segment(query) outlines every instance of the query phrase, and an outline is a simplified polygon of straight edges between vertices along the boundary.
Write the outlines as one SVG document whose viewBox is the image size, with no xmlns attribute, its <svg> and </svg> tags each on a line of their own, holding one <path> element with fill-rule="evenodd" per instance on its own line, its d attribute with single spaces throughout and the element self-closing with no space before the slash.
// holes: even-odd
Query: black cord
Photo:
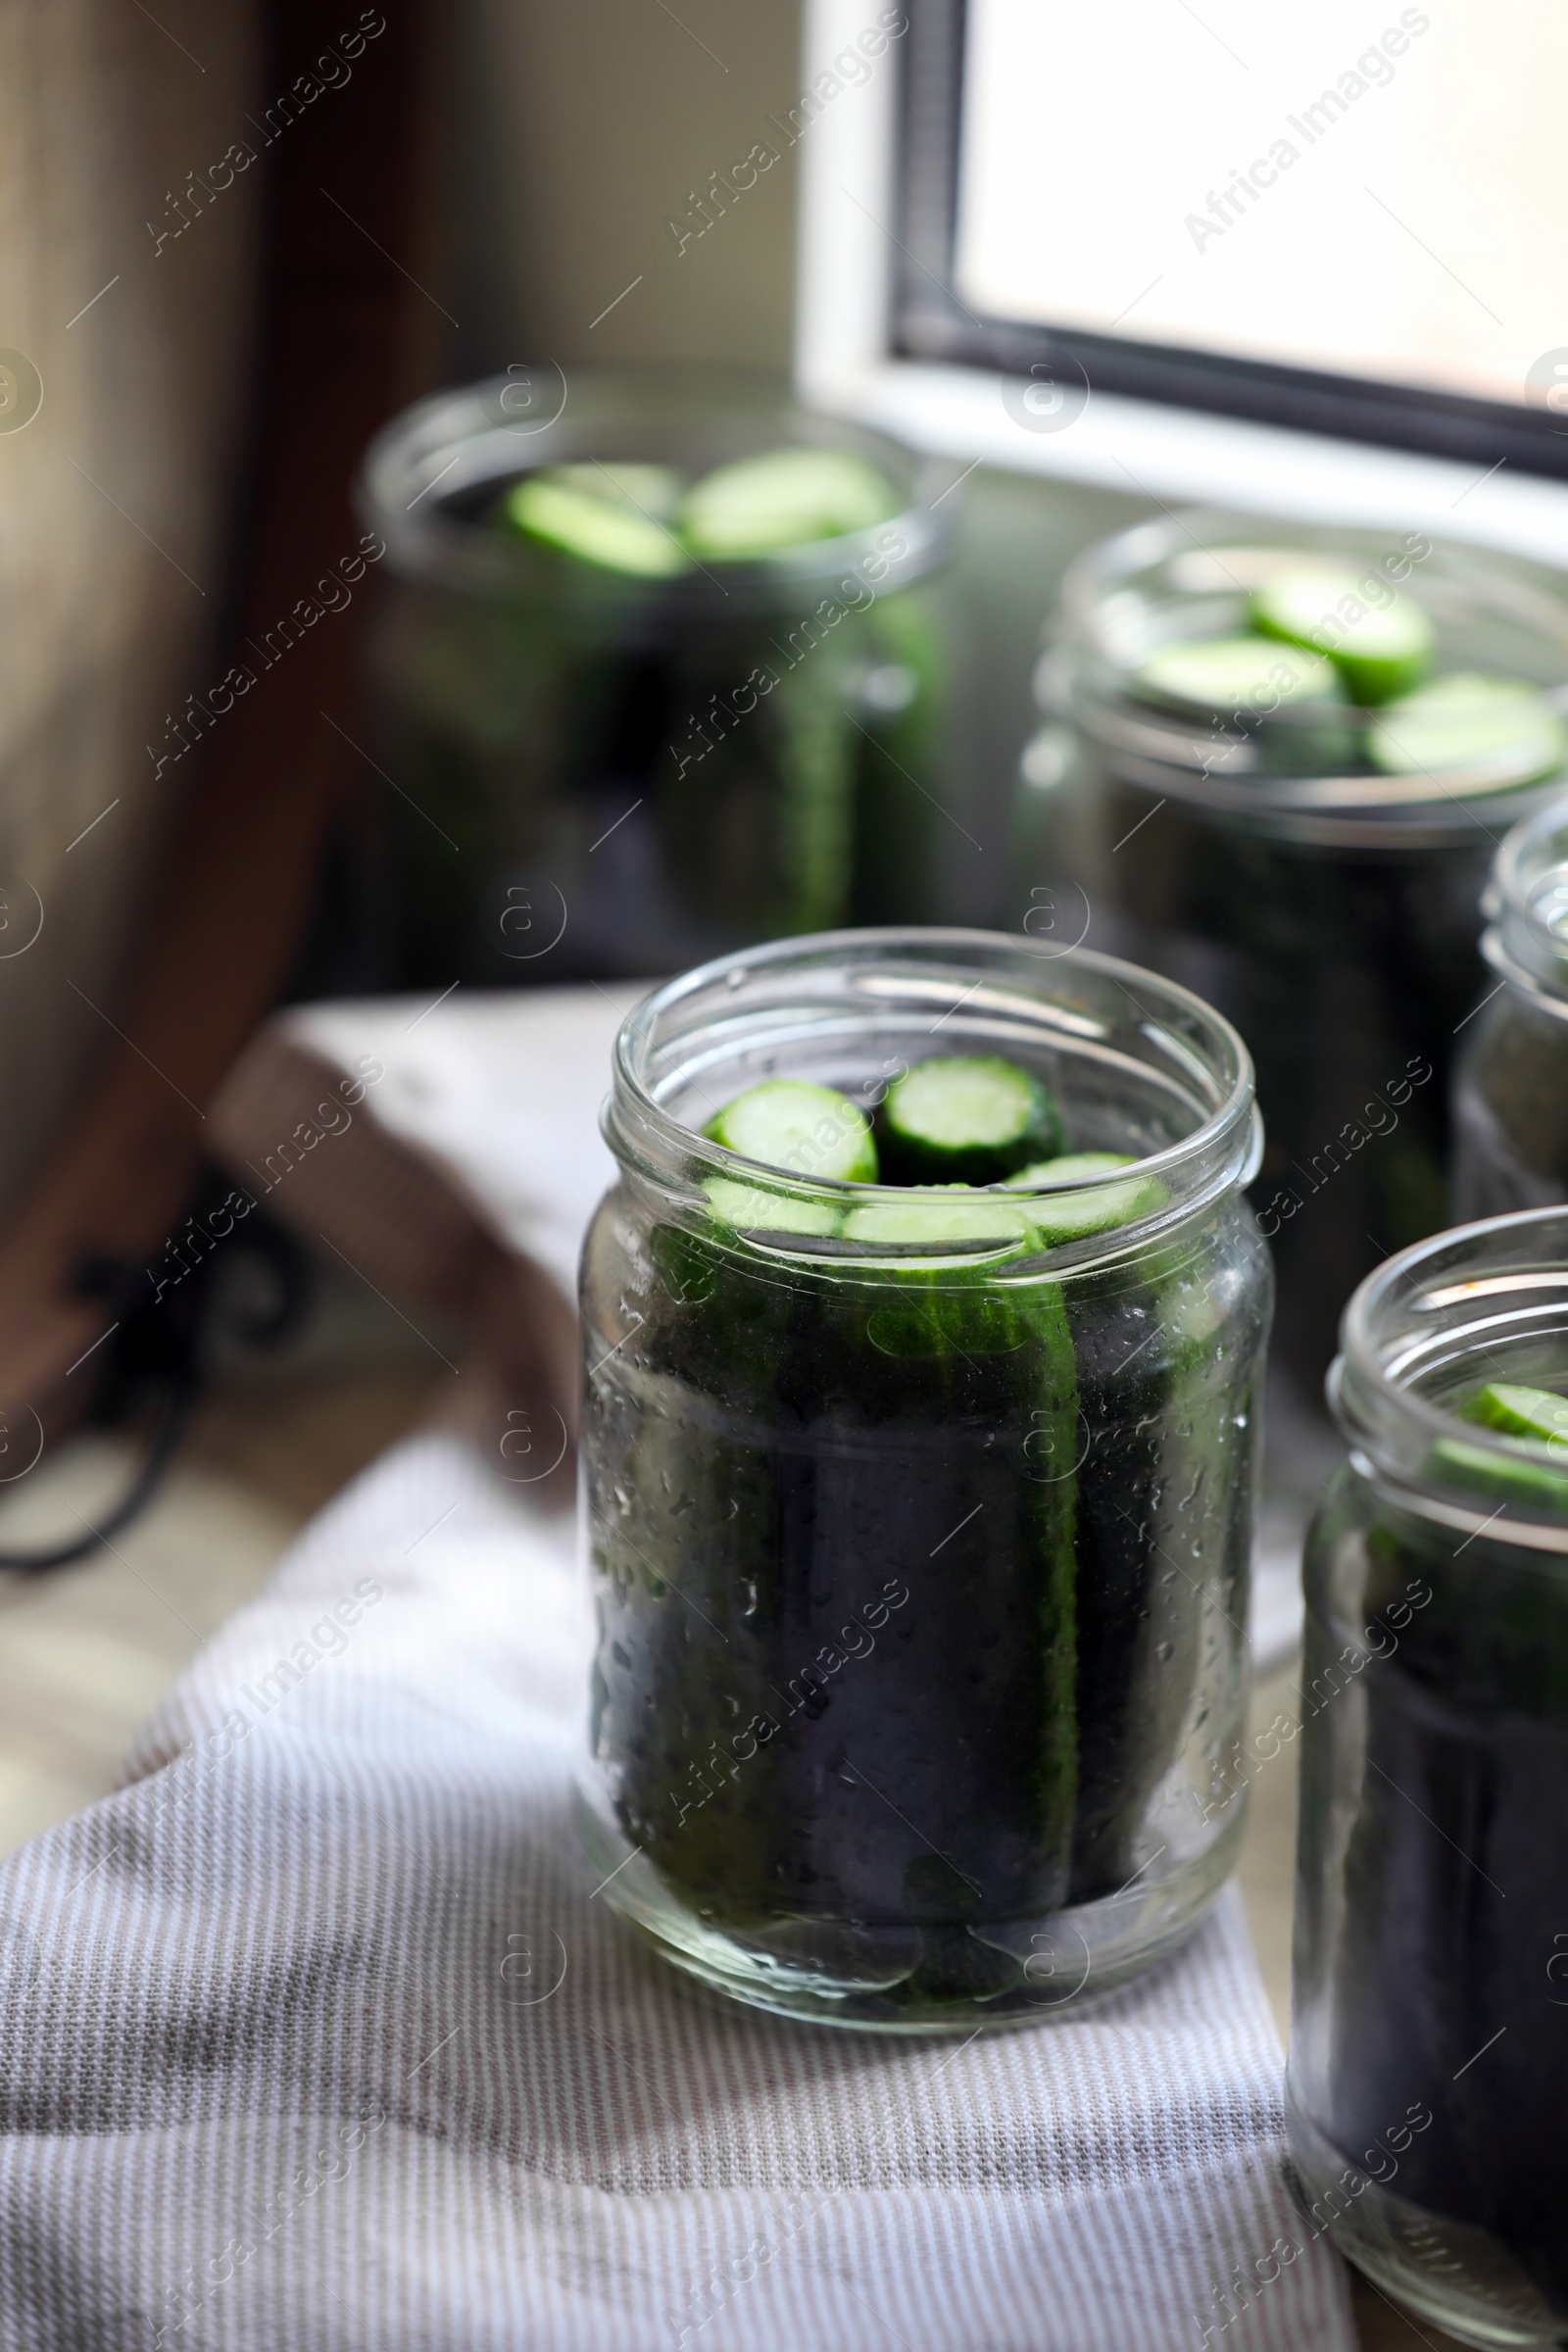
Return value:
<svg viewBox="0 0 1568 2352">
<path fill-rule="evenodd" d="M 29 1551 L 0 1549 L 0 1571 L 33 1574 L 71 1565 L 111 1543 L 148 1504 L 166 1473 L 184 1433 L 195 1395 L 194 1384 L 170 1385 L 161 1404 L 158 1420 L 146 1453 L 127 1490 L 101 1524 L 56 1545 Z"/>
<path fill-rule="evenodd" d="M 101 1426 L 119 1424 L 137 1406 L 151 1400 L 156 1412 L 147 1450 L 123 1494 L 99 1523 L 54 1544 L 0 1550 L 0 1572 L 32 1575 L 70 1566 L 109 1544 L 145 1509 L 172 1462 L 204 1382 L 215 1337 L 220 1328 L 225 1275 L 243 1258 L 259 1263 L 271 1278 L 274 1296 L 270 1310 L 228 1317 L 232 1336 L 253 1347 L 274 1346 L 297 1327 L 309 1298 L 310 1261 L 300 1242 L 254 1201 L 242 1224 L 231 1215 L 216 1238 L 209 1222 L 215 1209 L 232 1195 L 227 1179 L 209 1169 L 201 1177 L 179 1245 L 192 1261 L 178 1279 L 171 1279 L 166 1260 L 158 1269 L 102 1257 L 88 1259 L 78 1271 L 76 1288 L 82 1296 L 101 1299 L 114 1317 L 91 1420 Z"/>
</svg>

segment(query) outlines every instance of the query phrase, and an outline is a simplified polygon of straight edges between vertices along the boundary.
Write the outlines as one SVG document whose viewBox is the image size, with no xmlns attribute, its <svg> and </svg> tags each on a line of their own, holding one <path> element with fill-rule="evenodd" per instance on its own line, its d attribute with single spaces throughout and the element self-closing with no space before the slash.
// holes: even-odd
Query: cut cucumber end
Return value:
<svg viewBox="0 0 1568 2352">
<path fill-rule="evenodd" d="M 1285 705 L 1308 702 L 1343 703 L 1344 695 L 1337 671 L 1326 656 L 1293 645 L 1265 643 L 1255 636 L 1197 640 L 1167 646 L 1143 662 L 1133 677 L 1133 689 L 1142 699 L 1182 704 L 1204 713 L 1259 716 Z"/>
<path fill-rule="evenodd" d="M 1523 1385 L 1499 1382 L 1488 1384 L 1477 1391 L 1459 1408 L 1459 1418 L 1505 1435 L 1548 1445 L 1568 1456 L 1568 1399 L 1556 1393 Z"/>
<path fill-rule="evenodd" d="M 1442 1439 L 1431 1448 L 1430 1474 L 1441 1483 L 1458 1486 L 1487 1500 L 1545 1511 L 1554 1516 L 1568 1516 L 1568 1473 L 1555 1471 L 1549 1465 L 1530 1459 L 1521 1451 L 1517 1460 L 1507 1460 L 1481 1447 L 1466 1446 L 1462 1441 Z M 1506 1523 L 1498 1521 L 1498 1540 L 1507 1541 Z"/>
<path fill-rule="evenodd" d="M 665 469 L 628 466 L 617 468 L 577 466 L 544 470 L 524 477 L 508 494 L 501 509 L 504 523 L 528 538 L 603 569 L 648 578 L 673 578 L 690 569 L 690 559 L 670 530 L 624 486 L 646 475 L 662 481 Z"/>
<path fill-rule="evenodd" d="M 974 1193 L 968 1187 L 931 1188 L 934 1196 L 896 1201 L 876 1201 L 851 1208 L 842 1224 L 845 1241 L 883 1246 L 930 1245 L 935 1250 L 947 1245 L 994 1242 L 1003 1245 L 1021 1242 L 1029 1236 L 1031 1222 L 1021 1203 Z"/>
<path fill-rule="evenodd" d="M 714 1220 L 740 1231 L 772 1232 L 826 1238 L 836 1237 L 842 1229 L 842 1213 L 830 1203 L 805 1200 L 730 1179 L 711 1178 L 704 1186 Z"/>
<path fill-rule="evenodd" d="M 684 542 L 698 557 L 720 561 L 753 559 L 872 527 L 898 512 L 899 502 L 882 471 L 852 452 L 800 447 L 777 450 L 720 466 L 695 482 L 683 503 L 681 520 Z"/>
<path fill-rule="evenodd" d="M 1062 1139 L 1060 1114 L 1052 1095 L 1031 1072 L 1000 1056 L 951 1056 L 915 1064 L 892 1084 L 883 1102 L 880 1123 L 883 1167 L 888 1181 L 912 1184 L 966 1183 L 979 1186 L 1001 1182 L 1022 1166 L 1059 1151 Z"/>
<path fill-rule="evenodd" d="M 1145 1177 L 1102 1187 L 1081 1197 L 1046 1195 L 1028 1202 L 1029 1223 L 1038 1242 L 1045 1247 L 1059 1246 L 1128 1224 L 1166 1205 L 1168 1189 L 1156 1179 Z M 1131 1155 L 1111 1152 L 1081 1152 L 1038 1162 L 1008 1179 L 1008 1190 L 1092 1181 L 1119 1167 L 1136 1165 Z"/>
<path fill-rule="evenodd" d="M 1499 780 L 1526 782 L 1551 774 L 1568 760 L 1568 729 L 1535 688 L 1516 680 L 1461 671 L 1390 704 L 1370 732 L 1367 748 L 1371 762 L 1386 773 L 1400 774 L 1474 768 L 1499 769 Z"/>
<path fill-rule="evenodd" d="M 1281 571 L 1254 595 L 1251 612 L 1252 625 L 1264 636 L 1329 656 L 1356 704 L 1379 705 L 1409 692 L 1427 675 L 1433 657 L 1436 636 L 1430 617 L 1413 598 L 1396 593 L 1380 575 L 1340 565 L 1305 565 Z M 1378 589 L 1367 594 L 1375 577 Z"/>
<path fill-rule="evenodd" d="M 760 1082 L 734 1099 L 704 1129 L 705 1136 L 749 1159 L 809 1180 L 874 1182 L 878 1174 L 878 1153 L 867 1119 L 856 1105 L 827 1086 L 804 1080 L 773 1079 Z"/>
<path fill-rule="evenodd" d="M 1472 1393 L 1456 1409 L 1459 1419 L 1493 1431 L 1517 1452 L 1512 1459 L 1460 1440 L 1441 1439 L 1431 1451 L 1432 1474 L 1497 1502 L 1547 1511 L 1553 1515 L 1568 1514 L 1568 1398 L 1551 1392 L 1516 1383 L 1489 1383 Z M 1556 1468 L 1541 1456 L 1546 1452 L 1557 1456 L 1561 1466 Z"/>
</svg>

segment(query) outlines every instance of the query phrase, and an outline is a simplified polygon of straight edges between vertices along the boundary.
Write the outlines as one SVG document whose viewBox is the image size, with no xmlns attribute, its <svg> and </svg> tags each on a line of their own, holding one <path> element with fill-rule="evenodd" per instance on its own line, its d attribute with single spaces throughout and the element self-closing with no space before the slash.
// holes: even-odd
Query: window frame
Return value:
<svg viewBox="0 0 1568 2352">
<path fill-rule="evenodd" d="M 902 0 L 909 28 L 901 41 L 893 134 L 898 162 L 895 226 L 899 241 L 890 305 L 889 349 L 901 358 L 1020 374 L 1059 370 L 1068 382 L 1082 375 L 1097 389 L 1264 424 L 1480 465 L 1504 461 L 1516 470 L 1551 479 L 1568 478 L 1568 433 L 1538 411 L 1478 397 L 1074 328 L 977 317 L 956 297 L 955 269 L 967 0 Z"/>
</svg>

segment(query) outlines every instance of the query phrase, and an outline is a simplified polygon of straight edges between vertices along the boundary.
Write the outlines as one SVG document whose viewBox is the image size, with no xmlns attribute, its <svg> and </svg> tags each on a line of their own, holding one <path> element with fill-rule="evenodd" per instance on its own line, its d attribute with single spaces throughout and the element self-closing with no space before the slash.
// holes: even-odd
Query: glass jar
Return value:
<svg viewBox="0 0 1568 2352">
<path fill-rule="evenodd" d="M 765 384 L 666 371 L 584 371 L 565 378 L 527 369 L 416 405 L 371 444 L 358 489 L 360 510 L 388 546 L 368 646 L 372 747 L 390 787 L 382 801 L 384 962 L 392 986 L 485 985 L 671 970 L 755 940 L 853 920 L 920 919 L 932 882 L 933 744 L 943 666 L 925 579 L 942 554 L 944 519 L 921 499 L 918 462 L 886 437 L 809 413 Z M 644 577 L 570 556 L 497 523 L 507 494 L 528 471 L 562 463 L 667 466 L 690 478 L 731 461 L 794 445 L 855 452 L 886 478 L 893 514 L 878 525 L 744 561 L 694 563 L 677 577 Z"/>
<path fill-rule="evenodd" d="M 1288 2103 L 1292 2147 L 1312 2223 L 1387 2290 L 1470 2343 L 1558 2345 L 1568 2330 L 1568 1472 L 1559 1442 L 1522 1446 L 1457 1415 L 1456 1407 L 1487 1382 L 1568 1389 L 1568 1212 L 1557 1207 L 1494 1219 L 1444 1234 L 1391 1261 L 1359 1288 L 1348 1310 L 1330 1395 L 1351 1457 L 1324 1497 L 1308 1543 L 1300 1808 Z"/>
<path fill-rule="evenodd" d="M 620 1031 L 606 1129 L 622 1173 L 595 1215 L 583 1260 L 585 1532 L 598 1625 L 581 1822 L 596 1881 L 674 1965 L 751 2004 L 817 2021 L 903 2032 L 1022 2023 L 1102 1994 L 1189 1934 L 1233 1866 L 1246 1790 L 1233 1766 L 1247 1685 L 1246 1626 L 1258 1372 L 1272 1298 L 1267 1252 L 1240 1197 L 1260 1148 L 1248 1054 L 1230 1027 L 1182 990 L 1090 953 L 1056 959 L 1014 937 L 934 930 L 845 933 L 769 947 L 690 974 L 646 1000 Z M 821 1080 L 869 1110 L 904 1066 L 944 1054 L 1002 1054 L 1041 1074 L 1060 1102 L 1072 1149 L 1132 1153 L 1138 1164 L 1050 1193 L 1054 1246 L 1019 1221 L 1018 1192 L 922 1193 L 941 1235 L 913 1245 L 842 1238 L 846 1212 L 915 1200 L 911 1191 L 767 1172 L 703 1137 L 716 1108 L 767 1075 Z"/>
<path fill-rule="evenodd" d="M 1508 832 L 1497 854 L 1483 906 L 1489 920 L 1481 952 L 1495 974 L 1487 998 L 1465 1023 L 1455 1076 L 1454 1212 L 1463 1219 L 1489 1216 L 1568 1200 L 1568 802 L 1559 797 Z"/>
<path fill-rule="evenodd" d="M 1338 561 L 1357 569 L 1368 603 L 1410 598 L 1434 623 L 1438 670 L 1483 671 L 1557 692 L 1568 677 L 1568 603 L 1554 574 L 1506 558 L 1435 545 L 1421 535 L 1253 521 L 1201 514 L 1139 526 L 1085 553 L 1067 575 L 1036 684 L 1048 724 L 1026 753 L 1019 798 L 1018 916 L 1040 938 L 1083 935 L 1185 983 L 1239 1027 L 1253 1057 L 1268 1142 L 1254 1202 L 1275 1253 L 1280 1295 L 1273 1349 L 1297 1403 L 1315 1413 L 1345 1299 L 1377 1260 L 1441 1227 L 1448 1216 L 1448 1081 L 1457 1028 L 1483 989 L 1478 904 L 1491 856 L 1504 829 L 1553 788 L 1542 775 L 1561 762 L 1555 718 L 1522 724 L 1517 739 L 1449 766 L 1392 724 L 1387 710 L 1308 702 L 1215 715 L 1150 701 L 1137 672 L 1161 648 L 1246 629 L 1253 595 L 1288 563 Z"/>
</svg>

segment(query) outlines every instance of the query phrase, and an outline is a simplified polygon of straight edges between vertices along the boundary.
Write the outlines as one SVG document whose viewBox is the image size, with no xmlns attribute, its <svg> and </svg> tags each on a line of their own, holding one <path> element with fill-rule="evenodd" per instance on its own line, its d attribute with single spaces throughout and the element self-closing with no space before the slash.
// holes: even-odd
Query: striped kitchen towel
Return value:
<svg viewBox="0 0 1568 2352">
<path fill-rule="evenodd" d="M 139 1738 L 122 1789 L 0 1865 L 0 2347 L 13 2352 L 1348 2352 L 1353 2340 L 1340 2264 L 1293 2209 L 1282 2175 L 1281 2056 L 1234 1895 L 1171 1963 L 1086 2017 L 972 2041 L 863 2038 L 706 2004 L 639 1947 L 595 1889 L 570 1827 L 569 1779 L 586 1688 L 570 1532 L 451 1438 L 419 1437 L 376 1464 L 303 1535 L 265 1592 L 213 1639 Z"/>
</svg>

